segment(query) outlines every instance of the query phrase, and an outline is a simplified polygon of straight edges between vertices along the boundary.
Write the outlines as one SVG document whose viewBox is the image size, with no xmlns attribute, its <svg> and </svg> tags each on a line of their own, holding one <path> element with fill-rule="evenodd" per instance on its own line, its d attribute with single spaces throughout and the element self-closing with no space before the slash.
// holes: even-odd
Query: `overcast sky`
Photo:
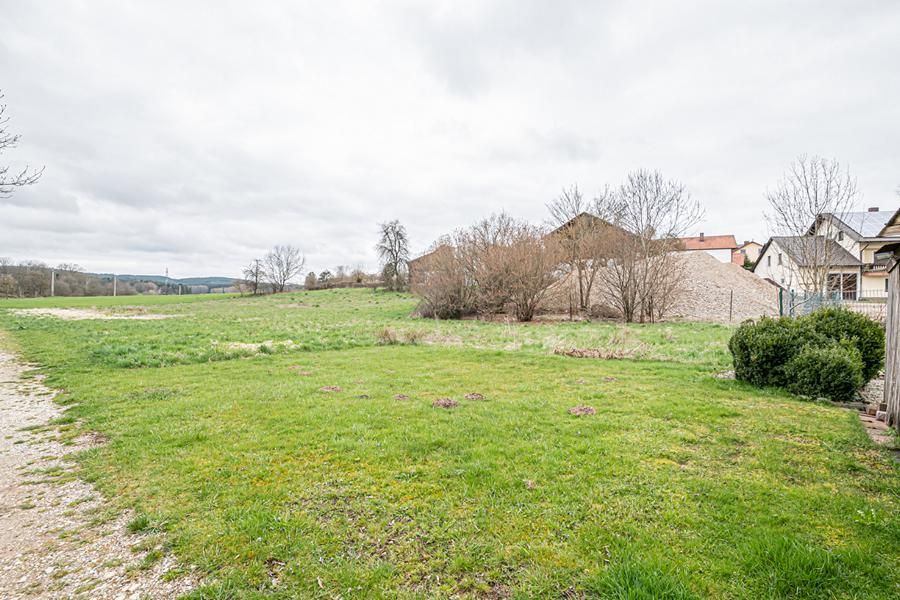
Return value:
<svg viewBox="0 0 900 600">
<path fill-rule="evenodd" d="M 238 275 L 241 266 L 277 242 L 300 245 L 314 270 L 361 263 L 374 270 L 377 222 L 398 218 L 408 229 L 414 253 L 424 250 L 438 235 L 499 210 L 540 222 L 546 218 L 545 203 L 573 182 L 589 195 L 640 167 L 652 168 L 684 182 L 707 211 L 698 231 L 765 240 L 765 194 L 800 152 L 837 158 L 857 176 L 863 206 L 897 207 L 900 181 L 900 1 L 860 1 L 644 2 L 503 1 L 314 2 L 0 1 L 0 80 L 13 130 L 23 136 L 20 147 L 0 157 L 4 164 L 46 166 L 41 183 L 0 202 L 0 256 L 76 263 L 96 272 L 162 273 L 167 266 L 173 276 Z"/>
</svg>

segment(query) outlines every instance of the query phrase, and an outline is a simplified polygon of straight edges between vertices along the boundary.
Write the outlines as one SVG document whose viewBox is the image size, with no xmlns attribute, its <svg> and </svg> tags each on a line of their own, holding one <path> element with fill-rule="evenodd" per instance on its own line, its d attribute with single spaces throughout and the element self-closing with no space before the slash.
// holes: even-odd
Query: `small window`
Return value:
<svg viewBox="0 0 900 600">
<path fill-rule="evenodd" d="M 843 241 L 844 237 L 844 233 L 843 231 L 839 231 L 837 235 L 837 241 Z"/>
<path fill-rule="evenodd" d="M 771 267 L 772 265 L 772 258 L 773 257 L 769 256 L 767 258 L 767 266 Z"/>
<path fill-rule="evenodd" d="M 778 256 L 778 265 L 782 265 L 783 263 L 783 257 L 781 253 L 779 253 Z"/>
<path fill-rule="evenodd" d="M 885 292 L 888 292 L 889 290 L 889 280 L 887 277 L 885 280 Z"/>
</svg>

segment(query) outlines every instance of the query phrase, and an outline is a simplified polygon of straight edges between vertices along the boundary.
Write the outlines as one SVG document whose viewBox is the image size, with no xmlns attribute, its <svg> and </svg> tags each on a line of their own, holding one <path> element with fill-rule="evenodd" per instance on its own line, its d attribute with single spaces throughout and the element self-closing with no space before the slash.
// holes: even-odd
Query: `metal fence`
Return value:
<svg viewBox="0 0 900 600">
<path fill-rule="evenodd" d="M 811 293 L 782 289 L 779 292 L 779 311 L 781 315 L 792 316 L 801 316 L 825 307 L 840 307 L 863 314 L 875 320 L 883 322 L 885 320 L 886 310 L 887 292 L 875 291 L 861 291 L 845 292 L 837 291 L 822 293 Z"/>
</svg>

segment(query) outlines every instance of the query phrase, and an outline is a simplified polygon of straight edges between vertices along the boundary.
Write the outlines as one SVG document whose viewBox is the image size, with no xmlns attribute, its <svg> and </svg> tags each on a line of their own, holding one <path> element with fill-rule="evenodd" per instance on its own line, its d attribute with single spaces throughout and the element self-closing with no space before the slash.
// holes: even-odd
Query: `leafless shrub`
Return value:
<svg viewBox="0 0 900 600">
<path fill-rule="evenodd" d="M 528 321 L 532 319 L 548 288 L 558 279 L 559 247 L 553 238 L 547 237 L 541 229 L 502 213 L 493 216 L 442 240 L 432 253 L 413 262 L 414 291 L 424 298 L 420 314 L 440 317 L 458 317 L 473 309 L 484 316 L 504 312 L 509 306 L 519 320 Z"/>
<path fill-rule="evenodd" d="M 679 238 L 702 217 L 703 212 L 699 204 L 691 199 L 684 186 L 677 181 L 664 179 L 659 172 L 642 170 L 629 174 L 625 183 L 595 199 L 595 209 L 599 216 L 614 226 L 608 231 L 610 256 L 605 267 L 598 275 L 602 281 L 600 287 L 604 300 L 622 314 L 625 321 L 659 321 L 677 300 L 682 290 L 685 276 L 683 262 L 676 252 L 680 247 Z"/>
<path fill-rule="evenodd" d="M 412 291 L 422 299 L 417 311 L 422 316 L 427 318 L 454 319 L 475 313 L 475 299 L 474 288 L 466 276 L 466 272 L 456 240 L 450 236 L 440 239 L 430 252 L 423 256 L 410 262 L 409 271 Z"/>
</svg>

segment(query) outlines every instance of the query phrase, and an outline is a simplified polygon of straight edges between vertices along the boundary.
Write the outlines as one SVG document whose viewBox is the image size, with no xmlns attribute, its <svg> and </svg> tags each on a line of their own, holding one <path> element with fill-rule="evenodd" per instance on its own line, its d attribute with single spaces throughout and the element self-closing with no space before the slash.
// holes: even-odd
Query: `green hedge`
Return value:
<svg viewBox="0 0 900 600">
<path fill-rule="evenodd" d="M 862 357 L 858 349 L 851 344 L 831 341 L 824 346 L 807 345 L 787 364 L 785 370 L 788 376 L 787 389 L 797 394 L 818 398 L 823 397 L 838 401 L 850 401 L 854 399 L 857 392 L 864 384 Z"/>
<path fill-rule="evenodd" d="M 815 312 L 803 318 L 815 331 L 832 340 L 850 342 L 859 350 L 863 364 L 863 377 L 866 382 L 879 374 L 884 365 L 885 351 L 885 332 L 882 326 L 864 315 L 839 308 L 827 308 Z"/>
<path fill-rule="evenodd" d="M 863 385 L 881 370 L 884 358 L 884 330 L 880 325 L 864 316 L 841 309 L 823 309 L 804 317 L 775 319 L 764 317 L 760 320 L 744 322 L 732 336 L 728 345 L 733 357 L 736 378 L 756 385 L 782 387 L 798 394 L 814 397 L 825 397 L 835 400 L 850 400 Z"/>
</svg>

